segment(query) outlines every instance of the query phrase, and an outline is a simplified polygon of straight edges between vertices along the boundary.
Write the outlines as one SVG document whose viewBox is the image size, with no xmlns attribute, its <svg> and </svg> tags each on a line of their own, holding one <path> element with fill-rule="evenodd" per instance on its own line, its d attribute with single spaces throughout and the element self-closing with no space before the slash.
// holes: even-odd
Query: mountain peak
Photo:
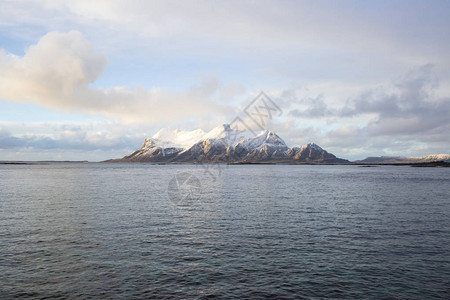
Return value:
<svg viewBox="0 0 450 300">
<path fill-rule="evenodd" d="M 265 143 L 269 143 L 274 144 L 283 145 L 287 147 L 285 143 L 275 132 L 270 130 L 267 130 L 263 132 L 262 131 L 261 135 L 265 136 Z"/>
<path fill-rule="evenodd" d="M 183 131 L 178 129 L 168 128 L 161 129 L 151 138 L 146 138 L 142 147 L 131 154 L 124 157 L 121 161 L 172 162 L 218 162 L 241 163 L 268 162 L 299 163 L 348 163 L 348 161 L 342 160 L 327 152 L 313 142 L 301 147 L 289 148 L 282 139 L 273 130 L 265 130 L 256 135 L 247 130 L 238 130 L 231 128 L 230 124 L 223 124 L 214 128 L 208 132 L 198 129 L 191 131 Z"/>
<path fill-rule="evenodd" d="M 323 149 L 321 147 L 314 143 L 311 142 L 302 147 L 308 148 L 317 149 L 315 150 L 323 151 Z"/>
<path fill-rule="evenodd" d="M 146 138 L 143 145 L 142 144 L 142 148 L 150 148 L 155 146 L 155 144 L 152 138 Z"/>
<path fill-rule="evenodd" d="M 224 124 L 214 128 L 203 136 L 203 139 L 212 139 L 221 140 L 226 143 L 231 144 L 239 142 L 239 140 L 247 139 L 252 137 L 251 133 L 247 131 L 239 130 L 231 128 L 230 124 Z"/>
</svg>

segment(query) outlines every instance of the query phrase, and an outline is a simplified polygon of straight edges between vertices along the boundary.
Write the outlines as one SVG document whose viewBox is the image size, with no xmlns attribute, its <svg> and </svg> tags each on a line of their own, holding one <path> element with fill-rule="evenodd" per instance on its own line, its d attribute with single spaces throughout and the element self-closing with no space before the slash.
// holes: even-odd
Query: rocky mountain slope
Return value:
<svg viewBox="0 0 450 300">
<path fill-rule="evenodd" d="M 233 130 L 228 124 L 224 124 L 206 133 L 199 129 L 190 132 L 173 129 L 162 129 L 151 138 L 147 138 L 141 148 L 123 158 L 113 161 L 133 162 L 210 163 L 218 162 L 227 163 L 317 163 L 345 164 L 350 162 L 337 157 L 313 143 L 298 147 L 289 148 L 277 134 L 270 130 L 263 131 L 255 136 L 247 131 Z"/>
</svg>

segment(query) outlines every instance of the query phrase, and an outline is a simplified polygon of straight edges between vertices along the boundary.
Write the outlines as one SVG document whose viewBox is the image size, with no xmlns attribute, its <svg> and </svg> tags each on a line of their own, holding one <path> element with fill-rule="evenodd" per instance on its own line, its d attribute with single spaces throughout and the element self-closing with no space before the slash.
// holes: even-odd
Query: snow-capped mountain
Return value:
<svg viewBox="0 0 450 300">
<path fill-rule="evenodd" d="M 419 157 L 394 156 L 369 157 L 363 160 L 356 161 L 355 163 L 374 164 L 417 164 L 422 163 L 441 162 L 445 162 L 450 163 L 450 155 L 446 154 L 439 154 L 437 155 L 430 155 Z"/>
<path fill-rule="evenodd" d="M 146 138 L 141 148 L 119 160 L 119 161 L 142 162 L 209 162 L 244 163 L 274 162 L 285 163 L 350 163 L 346 160 L 340 159 L 313 143 L 298 147 L 289 148 L 281 138 L 274 131 L 265 130 L 255 136 L 250 131 L 241 131 L 232 129 L 229 124 L 224 124 L 208 132 L 199 129 L 192 131 L 181 131 L 177 129 L 162 129 L 151 138 Z"/>
</svg>

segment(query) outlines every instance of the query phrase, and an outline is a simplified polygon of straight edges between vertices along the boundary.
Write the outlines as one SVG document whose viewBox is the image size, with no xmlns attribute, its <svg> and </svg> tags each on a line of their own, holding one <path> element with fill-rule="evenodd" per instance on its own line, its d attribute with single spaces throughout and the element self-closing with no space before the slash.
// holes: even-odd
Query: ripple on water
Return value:
<svg viewBox="0 0 450 300">
<path fill-rule="evenodd" d="M 0 166 L 0 298 L 38 299 L 43 298 L 188 298 L 197 299 L 220 298 L 360 298 L 449 299 L 450 259 L 448 241 L 450 237 L 450 174 L 449 169 L 394 167 L 361 168 L 349 166 L 229 166 L 214 180 L 199 167 L 188 165 L 181 166 L 141 164 L 49 164 L 51 165 Z M 190 172 L 201 181 L 201 198 L 179 205 L 167 198 L 167 186 L 174 174 Z"/>
</svg>

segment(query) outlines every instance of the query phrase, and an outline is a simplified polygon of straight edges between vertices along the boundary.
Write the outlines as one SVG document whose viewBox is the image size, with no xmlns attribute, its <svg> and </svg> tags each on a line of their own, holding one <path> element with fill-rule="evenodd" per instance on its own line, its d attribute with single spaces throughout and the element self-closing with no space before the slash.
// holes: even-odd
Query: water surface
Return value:
<svg viewBox="0 0 450 300">
<path fill-rule="evenodd" d="M 450 168 L 325 166 L 239 165 L 206 168 L 194 165 L 112 164 L 60 164 L 42 165 L 0 165 L 0 298 L 186 298 L 269 298 L 450 299 Z M 170 199 L 167 192 L 168 183 L 179 173 L 193 174 L 200 184 L 201 197 Z"/>
</svg>

